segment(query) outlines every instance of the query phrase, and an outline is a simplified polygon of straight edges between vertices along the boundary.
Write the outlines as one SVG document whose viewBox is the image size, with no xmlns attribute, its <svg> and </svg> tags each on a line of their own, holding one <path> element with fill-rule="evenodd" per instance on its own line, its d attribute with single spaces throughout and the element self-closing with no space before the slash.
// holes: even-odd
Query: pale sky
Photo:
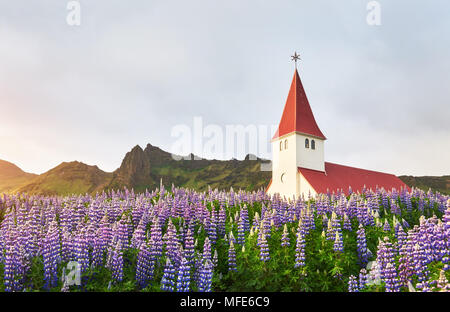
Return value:
<svg viewBox="0 0 450 312">
<path fill-rule="evenodd" d="M 337 163 L 396 174 L 427 175 L 450 175 L 450 3 L 446 1 L 381 0 L 381 26 L 370 26 L 366 21 L 368 1 L 300 0 L 155 1 L 81 0 L 81 26 L 69 26 L 66 21 L 68 12 L 65 0 L 0 0 L 0 158 L 15 163 L 27 172 L 42 173 L 65 161 L 78 160 L 110 172 L 119 167 L 125 153 L 138 143 L 144 148 L 147 142 L 169 151 L 173 144 L 172 129 L 181 124 L 192 126 L 194 117 L 201 116 L 205 125 L 278 125 L 295 68 L 289 57 L 296 50 L 301 56 L 299 72 L 317 122 L 326 137 L 325 160 Z"/>
</svg>

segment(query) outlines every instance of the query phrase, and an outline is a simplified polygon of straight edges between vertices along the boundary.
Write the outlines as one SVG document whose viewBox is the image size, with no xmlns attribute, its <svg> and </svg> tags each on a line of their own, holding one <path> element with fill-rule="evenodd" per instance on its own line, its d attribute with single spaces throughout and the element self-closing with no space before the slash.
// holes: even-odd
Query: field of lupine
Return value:
<svg viewBox="0 0 450 312">
<path fill-rule="evenodd" d="M 0 195 L 0 291 L 277 291 L 449 291 L 450 197 L 420 190 L 402 191 L 367 190 L 347 196 L 343 194 L 322 194 L 312 198 L 288 202 L 276 197 L 270 198 L 263 192 L 227 192 L 211 191 L 201 193 L 186 189 L 174 188 L 167 190 L 163 188 L 140 194 L 125 190 L 90 196 L 52 197 L 19 195 Z"/>
</svg>

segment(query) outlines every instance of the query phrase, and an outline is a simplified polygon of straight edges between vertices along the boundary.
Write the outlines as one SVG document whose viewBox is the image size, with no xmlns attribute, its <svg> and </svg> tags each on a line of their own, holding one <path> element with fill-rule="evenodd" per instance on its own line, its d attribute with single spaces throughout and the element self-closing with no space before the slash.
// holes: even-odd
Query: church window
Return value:
<svg viewBox="0 0 450 312">
<path fill-rule="evenodd" d="M 311 149 L 315 150 L 315 140 L 311 140 Z"/>
<path fill-rule="evenodd" d="M 305 141 L 305 148 L 309 148 L 309 139 L 306 138 Z"/>
<path fill-rule="evenodd" d="M 288 147 L 288 143 L 287 138 L 284 143 L 284 149 L 287 149 Z"/>
<path fill-rule="evenodd" d="M 280 141 L 280 151 L 282 151 L 283 143 L 284 142 Z"/>
</svg>

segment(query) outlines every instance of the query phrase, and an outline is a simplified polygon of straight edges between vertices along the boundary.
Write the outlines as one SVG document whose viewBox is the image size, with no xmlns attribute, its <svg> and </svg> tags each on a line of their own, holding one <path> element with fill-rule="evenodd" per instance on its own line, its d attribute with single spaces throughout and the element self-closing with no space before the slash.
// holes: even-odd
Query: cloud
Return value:
<svg viewBox="0 0 450 312">
<path fill-rule="evenodd" d="M 121 1 L 82 2 L 82 25 L 70 28 L 65 22 L 66 9 L 64 1 L 17 1 L 0 3 L 3 18 L 0 27 L 0 108 L 3 118 L 0 128 L 0 157 L 21 164 L 27 171 L 44 172 L 60 162 L 77 159 L 110 171 L 118 167 L 124 154 L 134 145 L 150 143 L 168 150 L 172 144 L 171 129 L 180 124 L 192 124 L 193 116 L 202 116 L 206 124 L 272 125 L 279 122 L 291 79 L 293 67 L 288 56 L 296 49 L 302 56 L 300 74 L 318 124 L 329 139 L 326 144 L 326 159 L 377 170 L 416 174 L 448 174 L 449 138 L 450 109 L 448 103 L 450 32 L 447 3 L 437 1 L 431 6 L 419 1 L 382 2 L 382 26 L 372 27 L 366 24 L 366 3 L 359 1 L 282 1 L 272 2 L 250 1 L 166 1 L 162 2 L 134 1 L 132 5 Z M 424 140 L 428 149 L 423 149 Z"/>
</svg>

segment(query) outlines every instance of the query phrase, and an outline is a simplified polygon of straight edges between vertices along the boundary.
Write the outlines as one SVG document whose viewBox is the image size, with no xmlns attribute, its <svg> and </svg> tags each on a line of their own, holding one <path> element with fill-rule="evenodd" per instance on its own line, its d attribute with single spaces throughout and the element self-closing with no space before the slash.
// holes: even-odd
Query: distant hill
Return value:
<svg viewBox="0 0 450 312">
<path fill-rule="evenodd" d="M 2 160 L 0 160 L 0 193 L 4 192 L 8 192 L 16 188 L 21 185 L 30 181 L 36 177 L 37 175 L 25 172 L 17 166 L 12 163 Z"/>
<path fill-rule="evenodd" d="M 271 177 L 271 172 L 261 171 L 260 167 L 264 160 L 258 158 L 254 160 L 249 160 L 249 155 L 243 161 L 235 160 L 230 160 L 226 161 L 199 159 L 192 154 L 185 157 L 177 156 L 182 160 L 175 160 L 170 153 L 164 151 L 157 147 L 148 144 L 144 150 L 138 146 L 134 147 L 125 157 L 120 168 L 114 172 L 112 180 L 106 188 L 109 189 L 114 189 L 133 186 L 134 190 L 141 191 L 147 188 L 152 189 L 158 187 L 161 179 L 164 185 L 169 186 L 174 185 L 183 187 L 192 188 L 202 191 L 208 189 L 208 185 L 213 188 L 229 190 L 231 186 L 235 189 L 256 190 L 267 185 Z"/>
<path fill-rule="evenodd" d="M 102 190 L 105 185 L 111 178 L 112 174 L 102 171 L 96 166 L 90 166 L 80 162 L 75 161 L 71 162 L 64 162 L 52 169 L 38 176 L 17 188 L 12 191 L 17 192 L 24 192 L 32 194 L 55 195 L 53 194 L 66 195 L 74 193 L 81 194 L 90 193 L 94 193 Z"/>
<path fill-rule="evenodd" d="M 151 175 L 150 168 L 151 164 L 148 156 L 138 144 L 129 152 L 125 156 L 120 167 L 115 171 L 113 173 L 112 178 L 105 187 L 108 189 L 117 189 L 125 187 L 132 187 L 136 190 L 144 190 L 149 187 L 155 185 L 155 182 Z"/>
<path fill-rule="evenodd" d="M 202 191 L 207 190 L 209 186 L 220 189 L 229 190 L 231 186 L 235 189 L 255 190 L 266 187 L 271 177 L 271 172 L 260 170 L 261 163 L 268 162 L 254 156 L 254 160 L 250 160 L 249 154 L 245 159 L 240 161 L 235 159 L 227 161 L 199 159 L 192 154 L 179 160 L 175 160 L 170 153 L 164 151 L 157 147 L 148 144 L 144 150 L 138 145 L 125 155 L 121 165 L 118 169 L 111 173 L 104 172 L 96 166 L 91 166 L 76 161 L 63 163 L 39 176 L 35 175 L 28 179 L 24 179 L 21 183 L 9 184 L 5 179 L 5 185 L 11 185 L 3 192 L 24 192 L 32 194 L 59 195 L 94 193 L 104 190 L 119 189 L 125 187 L 139 191 L 159 187 L 161 180 L 166 187 L 173 185 L 191 188 Z"/>
<path fill-rule="evenodd" d="M 431 188 L 432 190 L 437 191 L 444 194 L 450 195 L 450 175 L 442 176 L 423 176 L 417 177 L 404 175 L 399 177 L 404 183 L 411 187 L 415 187 L 427 191 Z"/>
<path fill-rule="evenodd" d="M 138 145 L 125 155 L 120 167 L 112 173 L 104 172 L 96 166 L 91 166 L 77 161 L 65 162 L 50 170 L 38 176 L 24 172 L 13 164 L 0 160 L 0 192 L 25 192 L 33 194 L 57 194 L 61 195 L 90 193 L 94 194 L 103 190 L 118 189 L 125 187 L 139 191 L 159 187 L 161 179 L 165 187 L 175 186 L 191 188 L 201 191 L 207 190 L 209 186 L 214 189 L 229 190 L 232 186 L 235 190 L 242 189 L 251 191 L 266 187 L 271 177 L 271 171 L 260 171 L 261 164 L 269 161 L 247 155 L 244 160 L 233 159 L 228 161 L 200 159 L 191 154 L 179 160 L 174 159 L 170 153 L 166 152 L 155 146 L 149 144 L 143 149 Z M 450 194 L 450 176 L 436 177 L 423 177 L 399 176 L 407 185 L 417 187 L 426 191 L 430 188 L 446 194 Z"/>
</svg>

